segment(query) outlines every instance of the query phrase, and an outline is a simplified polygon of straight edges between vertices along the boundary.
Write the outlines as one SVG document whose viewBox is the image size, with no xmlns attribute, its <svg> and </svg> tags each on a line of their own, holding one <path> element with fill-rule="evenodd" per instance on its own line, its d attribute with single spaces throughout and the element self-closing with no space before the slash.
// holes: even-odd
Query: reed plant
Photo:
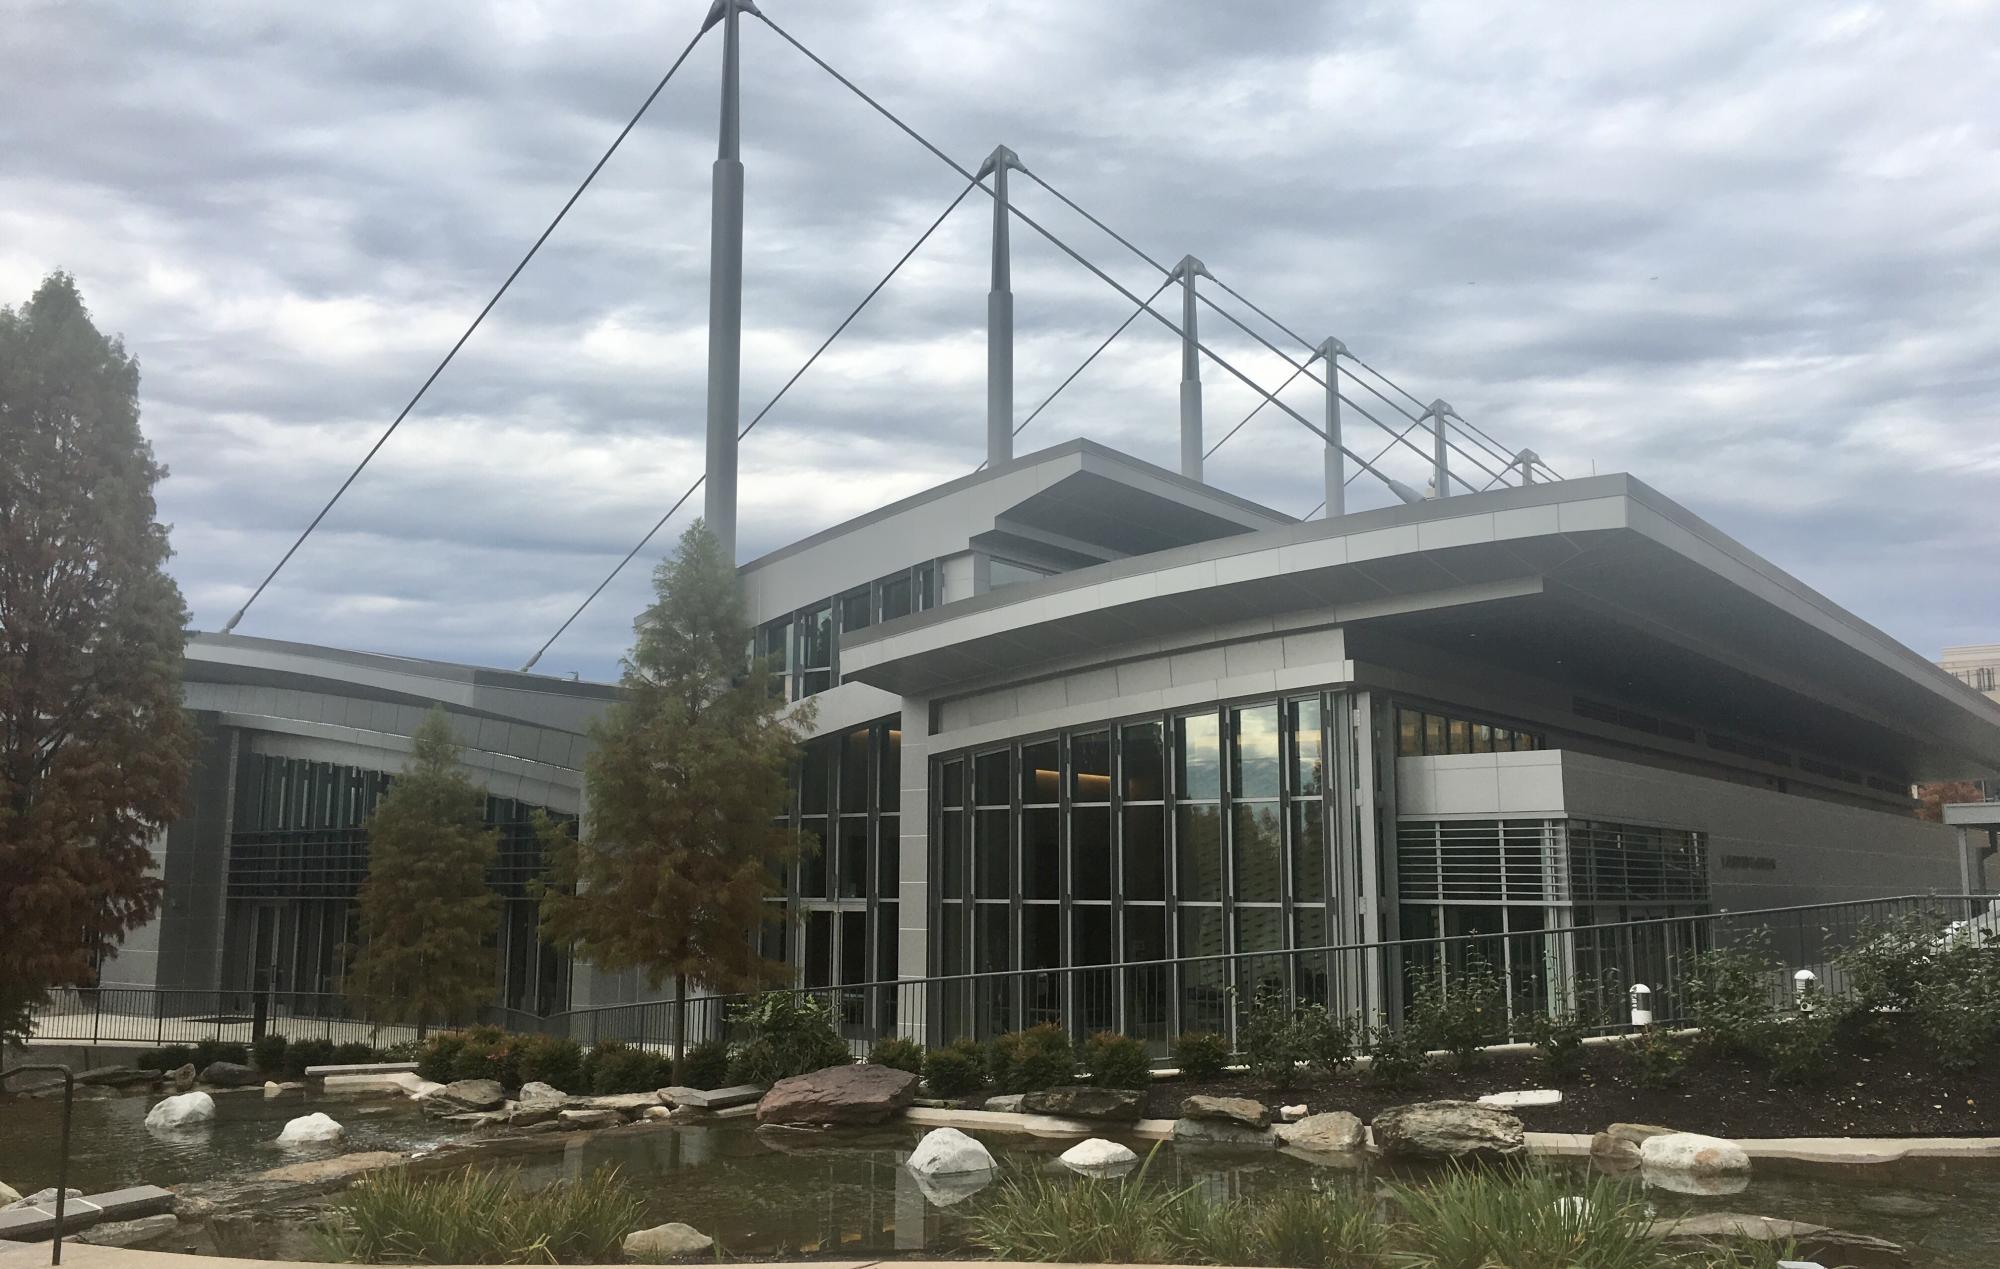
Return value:
<svg viewBox="0 0 2000 1269">
<path fill-rule="evenodd" d="M 621 1261 L 623 1237 L 643 1225 L 644 1205 L 631 1188 L 621 1185 L 616 1169 L 607 1166 L 578 1181 L 561 1181 L 533 1190 L 523 1188 L 515 1171 L 466 1169 L 438 1176 L 418 1176 L 400 1168 L 363 1180 L 341 1197 L 314 1231 L 320 1252 L 326 1260 L 349 1263 L 415 1265 L 581 1264 Z"/>
<path fill-rule="evenodd" d="M 1653 1269 L 1674 1263 L 1650 1232 L 1651 1213 L 1635 1188 L 1600 1174 L 1562 1174 L 1539 1168 L 1484 1170 L 1454 1168 L 1431 1182 L 1391 1186 L 1392 1201 L 1402 1210 L 1409 1262 L 1427 1269 L 1490 1269 L 1498 1264 L 1513 1269 Z"/>
</svg>

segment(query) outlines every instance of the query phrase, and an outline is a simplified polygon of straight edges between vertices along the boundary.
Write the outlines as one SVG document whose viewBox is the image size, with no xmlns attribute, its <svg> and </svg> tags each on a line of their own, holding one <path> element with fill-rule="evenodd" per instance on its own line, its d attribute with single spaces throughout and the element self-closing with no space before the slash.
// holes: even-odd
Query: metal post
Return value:
<svg viewBox="0 0 2000 1269">
<path fill-rule="evenodd" d="M 1196 276 L 1211 276 L 1201 262 L 1191 255 L 1185 255 L 1169 276 L 1183 282 L 1182 345 L 1183 377 L 1180 385 L 1181 425 L 1180 447 L 1182 475 L 1196 481 L 1202 480 L 1203 446 L 1202 394 L 1200 378 L 1200 350 L 1198 346 Z"/>
<path fill-rule="evenodd" d="M 724 30 L 718 153 L 712 172 L 711 258 L 704 519 L 733 568 L 736 558 L 738 442 L 740 404 L 741 323 L 744 174 L 740 157 L 739 14 L 756 11 L 750 0 L 715 0 L 704 28 L 721 22 Z"/>
<path fill-rule="evenodd" d="M 1347 354 L 1343 342 L 1328 336 L 1317 350 L 1324 362 L 1326 374 L 1326 422 L 1327 440 L 1324 448 L 1325 516 L 1328 520 L 1344 515 L 1345 479 L 1341 429 L 1338 358 Z"/>
<path fill-rule="evenodd" d="M 994 468 L 1012 459 L 1014 342 L 1013 299 L 1011 288 L 1009 168 L 1024 170 L 1013 150 L 1003 145 L 997 146 L 978 171 L 979 178 L 993 177 L 993 212 L 991 254 L 991 280 L 988 300 L 987 465 Z"/>
<path fill-rule="evenodd" d="M 1522 449 L 1516 456 L 1514 461 L 1519 466 L 1520 482 L 1523 487 L 1535 484 L 1534 467 L 1540 460 L 1538 454 L 1528 449 Z"/>
<path fill-rule="evenodd" d="M 0 1069 L 0 1085 L 14 1075 L 36 1072 L 58 1074 L 64 1081 L 64 1094 L 59 1136 L 58 1163 L 53 1221 L 51 1266 L 60 1266 L 62 1262 L 62 1243 L 65 1230 L 67 1186 L 75 1080 L 73 1072 L 66 1065 L 50 1064 L 33 1064 Z"/>
<path fill-rule="evenodd" d="M 1457 417 L 1456 413 L 1448 403 L 1439 398 L 1433 401 L 1425 414 L 1430 420 L 1434 443 L 1434 487 L 1433 497 L 1441 499 L 1449 496 L 1448 445 L 1447 417 Z"/>
</svg>

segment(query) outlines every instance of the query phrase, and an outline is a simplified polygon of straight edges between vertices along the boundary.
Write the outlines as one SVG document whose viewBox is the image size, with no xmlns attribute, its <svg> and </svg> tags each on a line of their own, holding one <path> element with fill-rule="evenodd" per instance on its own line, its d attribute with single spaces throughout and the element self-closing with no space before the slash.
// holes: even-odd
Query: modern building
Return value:
<svg viewBox="0 0 2000 1269">
<path fill-rule="evenodd" d="M 1996 702 L 2000 702 L 2000 644 L 1970 645 L 1945 648 L 1939 664 L 1946 671 Z"/>
<path fill-rule="evenodd" d="M 1267 952 L 1458 934 L 1505 934 L 1509 974 L 1532 982 L 1545 963 L 1588 971 L 1595 949 L 1564 930 L 1627 919 L 1993 886 L 1992 863 L 1946 827 L 1913 818 L 1912 782 L 2000 773 L 2000 706 L 1641 483 L 1623 475 L 1534 484 L 1304 522 L 1095 444 L 1077 440 L 983 469 L 809 537 L 740 568 L 758 639 L 791 699 L 818 702 L 789 819 L 817 843 L 790 876 L 766 945 L 811 986 Z M 267 964 L 298 990 L 330 990 L 363 864 L 361 820 L 431 704 L 450 711 L 506 844 L 494 883 L 510 898 L 495 970 L 496 1002 L 535 1012 L 642 998 L 641 983 L 576 967 L 536 938 L 530 808 L 577 815 L 587 724 L 616 694 L 610 686 L 233 637 L 197 636 L 189 650 L 188 697 L 204 735 L 192 813 L 162 843 L 167 908 L 106 971 L 106 980 L 195 987 L 244 986 Z M 1152 1036 L 1210 1013 L 1226 987 L 1219 965 L 1150 991 L 1120 985 L 1091 998 L 1089 1023 Z M 1034 1013 L 1021 991 L 924 996 L 948 1028 L 988 1032 Z M 1394 990 L 1373 958 L 1328 958 L 1325 991 L 1358 1008 L 1381 1007 Z M 907 992 L 847 996 L 855 1026 L 915 1025 Z"/>
</svg>

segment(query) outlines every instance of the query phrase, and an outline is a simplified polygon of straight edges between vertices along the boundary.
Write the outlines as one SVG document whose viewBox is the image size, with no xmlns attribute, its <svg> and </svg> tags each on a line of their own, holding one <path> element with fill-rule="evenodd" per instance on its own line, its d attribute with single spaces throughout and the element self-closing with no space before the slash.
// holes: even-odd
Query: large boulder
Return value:
<svg viewBox="0 0 2000 1269">
<path fill-rule="evenodd" d="M 192 1090 L 198 1080 L 198 1073 L 190 1062 L 166 1073 L 164 1078 L 170 1082 L 177 1093 L 184 1093 Z"/>
<path fill-rule="evenodd" d="M 1005 1113 L 1022 1113 L 1026 1094 L 1003 1094 L 987 1098 L 982 1104 L 982 1108 L 987 1111 Z"/>
<path fill-rule="evenodd" d="M 1088 1086 L 1068 1086 L 1028 1092 L 1023 1095 L 1018 1108 L 1022 1112 L 1069 1118 L 1135 1122 L 1142 1116 L 1144 1097 L 1138 1091 Z"/>
<path fill-rule="evenodd" d="M 1268 1107 L 1254 1099 L 1195 1095 L 1183 1100 L 1180 1110 L 1181 1118 L 1235 1124 L 1246 1128 L 1259 1129 L 1269 1126 L 1272 1116 Z"/>
<path fill-rule="evenodd" d="M 425 1099 L 426 1109 L 442 1114 L 499 1110 L 507 1101 L 501 1083 L 492 1079 L 467 1079 L 452 1082 L 430 1093 Z"/>
<path fill-rule="evenodd" d="M 1480 1161 L 1518 1158 L 1526 1151 L 1524 1129 L 1520 1119 L 1502 1110 L 1465 1101 L 1443 1100 L 1388 1108 L 1371 1122 L 1376 1145 L 1387 1158 L 1428 1161 Z"/>
<path fill-rule="evenodd" d="M 1293 1148 L 1320 1153 L 1344 1153 L 1359 1150 L 1365 1145 L 1365 1130 L 1360 1120 L 1350 1112 L 1336 1111 L 1307 1116 L 1294 1122 L 1279 1124 L 1273 1130 L 1282 1143 Z"/>
<path fill-rule="evenodd" d="M 207 1092 L 195 1091 L 165 1098 L 148 1111 L 145 1122 L 148 1128 L 168 1131 L 186 1129 L 212 1122 L 216 1116 L 215 1103 Z"/>
<path fill-rule="evenodd" d="M 518 1094 L 518 1100 L 522 1102 L 544 1101 L 549 1100 L 561 1101 L 568 1097 L 567 1093 L 547 1083 L 538 1081 L 529 1081 L 522 1085 Z"/>
<path fill-rule="evenodd" d="M 1677 1132 L 1646 1137 L 1640 1145 L 1641 1164 L 1649 1172 L 1672 1172 L 1698 1176 L 1722 1176 L 1746 1173 L 1751 1169 L 1750 1159 L 1742 1147 L 1731 1141 L 1697 1134 Z"/>
<path fill-rule="evenodd" d="M 917 1075 L 873 1063 L 838 1066 L 778 1081 L 759 1101 L 756 1114 L 759 1123 L 872 1124 L 886 1121 L 908 1107 L 916 1094 Z"/>
<path fill-rule="evenodd" d="M 637 1260 L 689 1257 L 709 1253 L 714 1245 L 713 1238 L 681 1222 L 673 1222 L 630 1233 L 623 1239 L 623 1249 L 628 1257 Z"/>
<path fill-rule="evenodd" d="M 214 1087 L 228 1088 L 260 1087 L 265 1081 L 264 1075 L 250 1066 L 217 1060 L 210 1063 L 202 1071 L 199 1077 L 200 1082 Z"/>
<path fill-rule="evenodd" d="M 323 1112 L 314 1112 L 307 1115 L 295 1118 L 287 1122 L 277 1139 L 278 1144 L 282 1146 L 317 1145 L 341 1140 L 344 1136 L 343 1126 Z"/>
<path fill-rule="evenodd" d="M 1183 1117 L 1174 1121 L 1170 1138 L 1178 1144 L 1197 1146 L 1243 1147 L 1256 1149 L 1275 1148 L 1280 1144 L 1278 1137 L 1270 1128 L 1254 1128 L 1228 1120 L 1199 1119 Z"/>
<path fill-rule="evenodd" d="M 981 1142 L 954 1128 L 944 1127 L 929 1132 L 918 1143 L 905 1162 L 906 1168 L 915 1176 L 938 1176 L 991 1171 L 997 1166 L 993 1157 Z"/>
<path fill-rule="evenodd" d="M 1119 1175 L 1131 1169 L 1137 1162 L 1137 1154 L 1122 1144 L 1102 1139 L 1093 1138 L 1077 1144 L 1059 1156 L 1060 1162 L 1070 1169 L 1083 1175 L 1099 1177 Z"/>
<path fill-rule="evenodd" d="M 1602 1164 L 1612 1168 L 1626 1168 L 1638 1166 L 1641 1161 L 1641 1148 L 1645 1140 L 1652 1137 L 1672 1135 L 1674 1130 L 1653 1125 L 1620 1122 L 1612 1124 L 1592 1137 L 1590 1155 Z"/>
</svg>

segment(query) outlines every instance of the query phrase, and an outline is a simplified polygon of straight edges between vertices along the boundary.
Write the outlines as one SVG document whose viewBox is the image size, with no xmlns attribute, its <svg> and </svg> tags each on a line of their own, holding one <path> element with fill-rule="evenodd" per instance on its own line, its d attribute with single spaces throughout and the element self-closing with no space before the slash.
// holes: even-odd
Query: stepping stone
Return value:
<svg viewBox="0 0 2000 1269">
<path fill-rule="evenodd" d="M 417 1062 L 374 1062 L 353 1064 L 331 1064 L 305 1067 L 304 1074 L 309 1077 L 365 1075 L 386 1075 L 404 1073 L 414 1073 L 417 1069 Z"/>
<path fill-rule="evenodd" d="M 765 1090 L 755 1085 L 740 1085 L 714 1090 L 700 1090 L 683 1087 L 672 1087 L 660 1090 L 659 1096 L 662 1101 L 671 1102 L 674 1106 L 698 1109 L 718 1110 L 759 1101 Z"/>
<path fill-rule="evenodd" d="M 1522 1090 L 1483 1095 L 1477 1099 L 1477 1104 L 1501 1108 L 1535 1107 L 1561 1104 L 1564 1095 L 1558 1090 Z"/>
</svg>

